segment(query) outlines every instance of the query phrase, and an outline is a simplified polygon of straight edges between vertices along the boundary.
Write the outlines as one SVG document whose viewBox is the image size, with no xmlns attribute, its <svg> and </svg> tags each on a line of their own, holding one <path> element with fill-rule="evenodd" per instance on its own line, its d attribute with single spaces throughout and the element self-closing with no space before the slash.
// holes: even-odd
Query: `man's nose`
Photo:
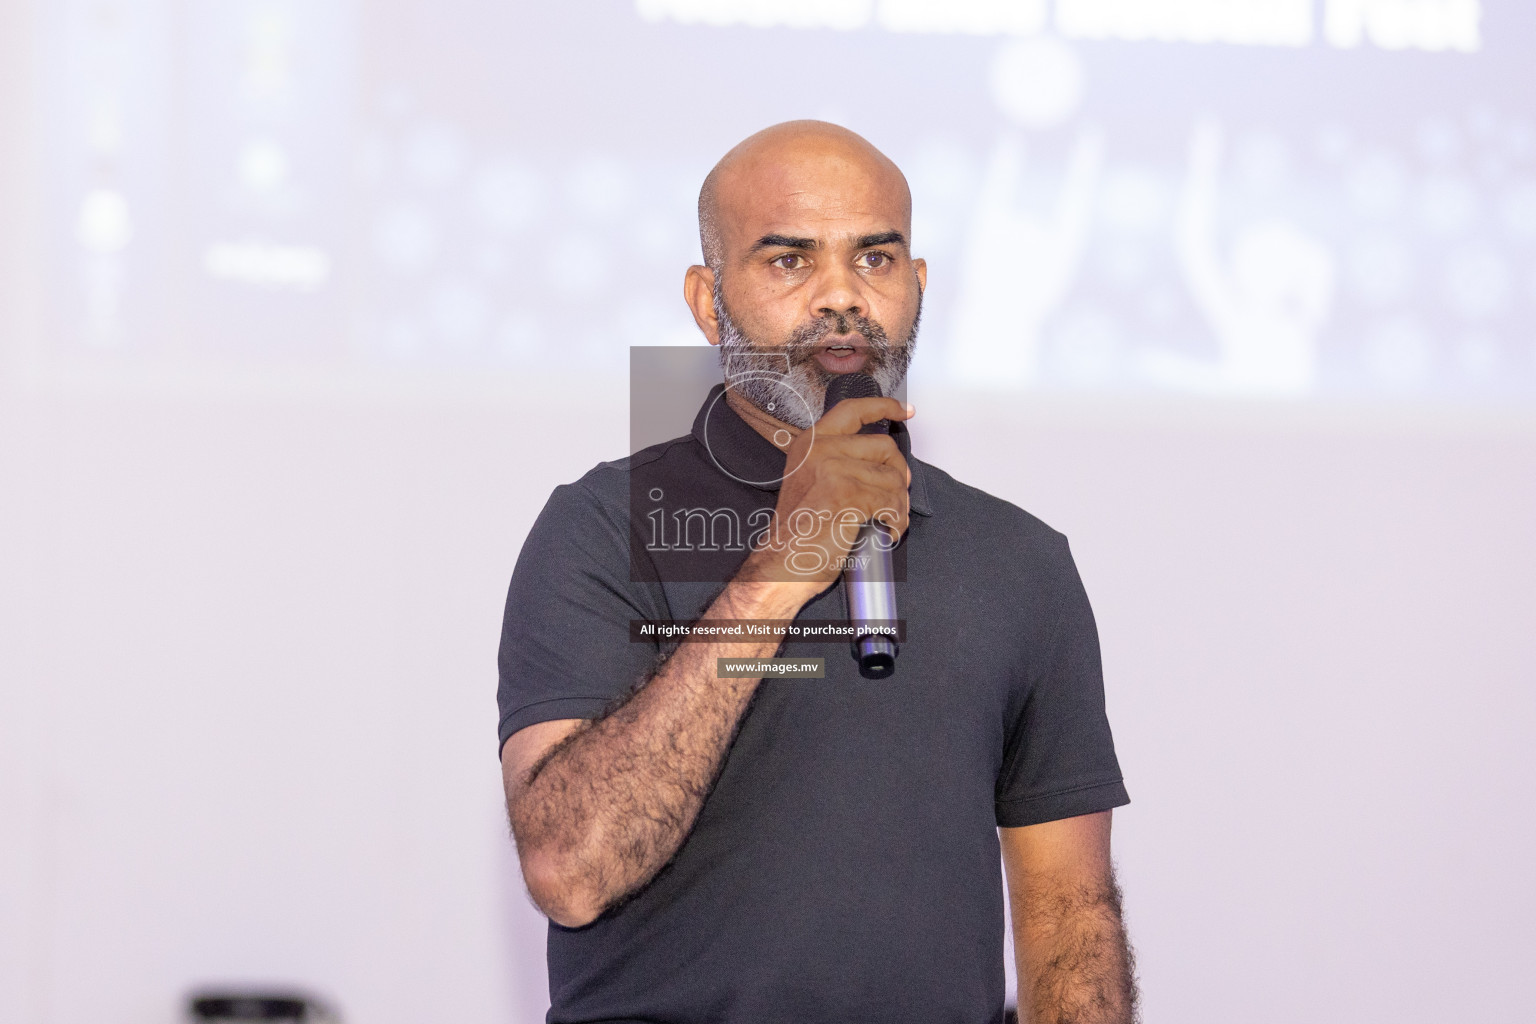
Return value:
<svg viewBox="0 0 1536 1024">
<path fill-rule="evenodd" d="M 859 315 L 863 313 L 862 283 L 852 268 L 836 265 L 821 268 L 811 300 L 811 308 L 817 315 L 843 317 L 850 315 Z"/>
</svg>

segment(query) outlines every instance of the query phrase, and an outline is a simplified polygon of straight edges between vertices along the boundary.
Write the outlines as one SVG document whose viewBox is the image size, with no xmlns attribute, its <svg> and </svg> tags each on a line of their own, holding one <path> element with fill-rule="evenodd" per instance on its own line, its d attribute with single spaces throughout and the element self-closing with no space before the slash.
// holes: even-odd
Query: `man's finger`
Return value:
<svg viewBox="0 0 1536 1024">
<path fill-rule="evenodd" d="M 893 420 L 906 420 L 916 413 L 914 408 L 893 398 L 861 398 L 843 400 L 826 413 L 816 424 L 816 432 L 836 435 L 841 434 L 857 434 L 862 426 L 884 419 Z"/>
<path fill-rule="evenodd" d="M 891 465 L 863 460 L 846 460 L 839 468 L 848 478 L 878 488 L 882 488 L 893 494 L 905 494 L 906 488 L 904 468 Z"/>
<path fill-rule="evenodd" d="M 873 434 L 867 435 L 849 434 L 817 438 L 823 442 L 819 456 L 825 458 L 854 458 L 869 462 L 905 466 L 905 462 L 895 441 L 887 435 Z"/>
</svg>

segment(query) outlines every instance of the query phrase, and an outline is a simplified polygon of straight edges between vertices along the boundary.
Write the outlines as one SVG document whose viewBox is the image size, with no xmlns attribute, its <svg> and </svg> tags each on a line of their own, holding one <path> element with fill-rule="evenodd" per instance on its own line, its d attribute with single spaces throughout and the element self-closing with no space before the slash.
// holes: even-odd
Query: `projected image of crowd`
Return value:
<svg viewBox="0 0 1536 1024">
<path fill-rule="evenodd" d="M 1489 19 L 1478 2 L 1214 4 L 1211 24 L 1188 22 L 1185 5 L 1065 3 L 984 4 L 862 3 L 785 7 L 781 24 L 755 24 L 752 5 L 649 0 L 635 5 L 635 32 L 856 32 L 872 48 L 921 33 L 970 39 L 986 65 L 983 128 L 948 132 L 940 122 L 884 138 L 888 125 L 851 123 L 897 154 L 915 189 L 914 246 L 938 271 L 925 315 L 918 372 L 950 386 L 991 391 L 1140 392 L 1283 400 L 1376 395 L 1527 402 L 1536 395 L 1536 342 L 1523 326 L 1536 311 L 1536 110 L 1516 96 L 1452 97 L 1387 124 L 1352 117 L 1241 118 L 1186 104 L 1173 136 L 1155 145 L 1093 95 L 1092 46 L 1202 44 L 1194 53 L 1250 46 L 1303 56 L 1309 49 L 1484 61 Z M 676 289 L 683 268 L 699 259 L 692 221 L 703 156 L 605 149 L 594 135 L 562 147 L 535 146 L 422 97 L 421 82 L 385 76 L 362 84 L 342 59 L 320 74 L 308 55 L 353 50 L 362 14 L 337 0 L 300 5 L 253 2 L 206 10 L 179 45 L 160 4 L 101 3 L 90 18 L 61 5 L 52 28 L 55 45 L 98 71 L 43 94 L 72 129 L 54 135 L 56 162 L 78 170 L 54 185 L 48 214 L 65 240 L 49 267 L 58 284 L 53 335 L 60 358 L 156 354 L 167 304 L 189 294 L 188 333 L 215 358 L 451 369 L 565 366 L 622 376 L 629 346 L 699 343 Z M 201 138 L 182 169 L 146 155 L 176 125 L 155 71 L 180 45 L 222 56 L 183 62 L 209 80 L 207 121 L 236 126 Z M 173 211 L 157 188 L 168 172 L 198 173 L 192 213 Z"/>
</svg>

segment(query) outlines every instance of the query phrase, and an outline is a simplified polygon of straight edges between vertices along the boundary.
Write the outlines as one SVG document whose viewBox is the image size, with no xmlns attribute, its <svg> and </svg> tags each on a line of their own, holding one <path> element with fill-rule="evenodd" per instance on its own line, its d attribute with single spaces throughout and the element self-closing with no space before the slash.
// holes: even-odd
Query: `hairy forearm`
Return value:
<svg viewBox="0 0 1536 1024">
<path fill-rule="evenodd" d="M 1026 892 L 1018 919 L 1022 922 L 1015 939 L 1019 972 L 1020 1017 L 1026 1024 L 1132 1024 L 1137 1018 L 1134 958 L 1126 936 L 1121 911 L 1121 891 L 1111 876 L 1100 885 L 1084 887 L 1037 886 Z"/>
<path fill-rule="evenodd" d="M 652 677 L 618 708 L 578 729 L 534 766 L 508 810 L 530 890 L 543 909 L 560 924 L 584 924 L 649 881 L 681 846 L 713 784 L 736 729 L 760 680 L 716 677 L 717 658 L 766 658 L 778 651 L 778 638 L 736 643 L 683 643 Z M 792 591 L 770 584 L 730 583 L 704 614 L 709 619 L 793 618 L 800 607 Z"/>
</svg>

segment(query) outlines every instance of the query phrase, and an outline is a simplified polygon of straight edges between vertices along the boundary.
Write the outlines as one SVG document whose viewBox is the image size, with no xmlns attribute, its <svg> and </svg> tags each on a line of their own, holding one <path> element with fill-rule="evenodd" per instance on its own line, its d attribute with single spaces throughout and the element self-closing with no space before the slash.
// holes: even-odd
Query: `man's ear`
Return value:
<svg viewBox="0 0 1536 1024">
<path fill-rule="evenodd" d="M 920 293 L 926 292 L 926 260 L 921 258 L 916 258 L 912 261 L 919 286 Z"/>
<path fill-rule="evenodd" d="M 715 272 L 706 266 L 693 265 L 687 269 L 684 284 L 684 297 L 699 328 L 711 345 L 719 345 L 719 324 L 715 315 L 713 298 L 715 282 Z"/>
</svg>

